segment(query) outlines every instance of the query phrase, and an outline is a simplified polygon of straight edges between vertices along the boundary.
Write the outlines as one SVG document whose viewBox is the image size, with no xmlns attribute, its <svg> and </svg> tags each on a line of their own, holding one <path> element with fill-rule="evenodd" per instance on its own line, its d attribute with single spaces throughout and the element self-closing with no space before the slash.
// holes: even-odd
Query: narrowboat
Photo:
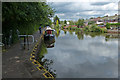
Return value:
<svg viewBox="0 0 120 80">
<path fill-rule="evenodd" d="M 55 37 L 55 30 L 49 27 L 47 27 L 45 31 L 44 39 L 46 40 L 47 38 L 47 40 L 50 39 L 54 39 Z"/>
</svg>

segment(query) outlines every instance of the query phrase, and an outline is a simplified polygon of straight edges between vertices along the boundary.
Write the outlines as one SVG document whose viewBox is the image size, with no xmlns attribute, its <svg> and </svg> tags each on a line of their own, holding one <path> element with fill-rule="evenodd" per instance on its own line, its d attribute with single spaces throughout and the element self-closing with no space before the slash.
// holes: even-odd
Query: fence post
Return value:
<svg viewBox="0 0 120 80">
<path fill-rule="evenodd" d="M 6 36 L 5 39 L 5 50 L 7 47 L 6 48 L 7 45 Z"/>
<path fill-rule="evenodd" d="M 10 30 L 10 34 L 8 44 L 10 48 L 12 41 L 12 30 Z"/>
<path fill-rule="evenodd" d="M 29 43 L 28 34 L 27 36 L 27 41 L 28 51 L 29 49 Z"/>
<path fill-rule="evenodd" d="M 26 37 L 24 36 L 24 46 L 23 46 L 23 49 L 25 49 L 26 44 L 25 44 L 26 43 Z M 24 34 L 25 35 L 25 34 Z"/>
</svg>

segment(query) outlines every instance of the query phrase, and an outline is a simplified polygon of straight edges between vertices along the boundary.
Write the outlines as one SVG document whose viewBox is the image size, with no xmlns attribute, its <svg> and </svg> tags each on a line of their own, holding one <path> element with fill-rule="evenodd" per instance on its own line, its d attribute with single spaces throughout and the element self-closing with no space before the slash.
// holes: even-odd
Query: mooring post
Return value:
<svg viewBox="0 0 120 80">
<path fill-rule="evenodd" d="M 10 48 L 12 41 L 12 30 L 10 30 L 10 34 L 8 44 Z"/>
<path fill-rule="evenodd" d="M 23 49 L 25 49 L 25 47 L 26 45 L 25 44 L 26 43 L 26 37 L 24 36 L 24 46 L 23 46 Z M 25 34 L 24 34 L 25 35 Z"/>
<path fill-rule="evenodd" d="M 7 48 L 6 45 L 7 45 L 6 36 L 5 38 L 5 49 Z"/>
<path fill-rule="evenodd" d="M 29 49 L 29 43 L 28 34 L 27 36 L 27 41 L 28 51 Z"/>
</svg>

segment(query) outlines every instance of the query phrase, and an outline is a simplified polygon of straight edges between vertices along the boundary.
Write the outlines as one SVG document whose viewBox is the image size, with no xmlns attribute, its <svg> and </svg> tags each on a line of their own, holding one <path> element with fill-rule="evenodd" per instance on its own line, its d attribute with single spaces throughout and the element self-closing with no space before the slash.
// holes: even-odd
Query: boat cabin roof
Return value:
<svg viewBox="0 0 120 80">
<path fill-rule="evenodd" d="M 50 30 L 55 31 L 55 30 L 49 27 L 47 27 L 46 30 Z"/>
</svg>

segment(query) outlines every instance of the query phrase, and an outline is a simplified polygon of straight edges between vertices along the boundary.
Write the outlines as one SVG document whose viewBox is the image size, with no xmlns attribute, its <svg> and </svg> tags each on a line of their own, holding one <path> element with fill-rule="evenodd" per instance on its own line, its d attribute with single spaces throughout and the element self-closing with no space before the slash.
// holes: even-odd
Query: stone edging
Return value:
<svg viewBox="0 0 120 80">
<path fill-rule="evenodd" d="M 33 50 L 30 55 L 31 55 L 30 60 L 30 62 L 31 60 L 33 64 L 38 66 L 36 68 L 41 71 L 43 70 L 44 72 L 42 75 L 46 78 L 50 78 L 54 80 L 54 79 L 53 75 L 48 72 L 37 60 L 35 60 L 36 51 L 41 40 L 44 36 L 43 35 L 39 37 L 41 38 L 39 40 L 34 47 Z M 43 34 L 45 34 L 45 31 L 43 31 Z"/>
</svg>

